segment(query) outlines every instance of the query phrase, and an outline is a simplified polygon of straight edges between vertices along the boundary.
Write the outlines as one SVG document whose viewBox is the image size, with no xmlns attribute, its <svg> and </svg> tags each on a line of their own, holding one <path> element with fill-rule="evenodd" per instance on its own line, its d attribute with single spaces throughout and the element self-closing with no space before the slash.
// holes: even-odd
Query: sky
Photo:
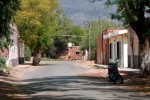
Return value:
<svg viewBox="0 0 150 100">
<path fill-rule="evenodd" d="M 116 11 L 116 7 L 114 6 L 113 6 L 108 9 L 105 5 L 106 0 L 104 0 L 100 2 L 91 3 L 87 0 L 59 0 L 61 5 L 62 10 L 64 10 L 64 14 L 73 20 L 73 23 L 76 25 L 80 25 L 84 23 L 86 21 L 92 20 L 99 19 L 99 16 L 101 16 L 101 18 L 106 19 L 110 17 L 110 13 L 114 13 Z"/>
</svg>

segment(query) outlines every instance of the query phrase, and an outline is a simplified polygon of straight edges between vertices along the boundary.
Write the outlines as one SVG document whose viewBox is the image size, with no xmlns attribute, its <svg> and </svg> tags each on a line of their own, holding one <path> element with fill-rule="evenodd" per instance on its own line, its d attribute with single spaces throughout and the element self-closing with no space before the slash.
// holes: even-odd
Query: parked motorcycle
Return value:
<svg viewBox="0 0 150 100">
<path fill-rule="evenodd" d="M 109 81 L 113 82 L 114 84 L 119 83 L 123 83 L 123 77 L 119 74 L 118 69 L 118 62 L 117 61 L 114 63 L 109 63 L 108 66 L 108 75 Z"/>
</svg>

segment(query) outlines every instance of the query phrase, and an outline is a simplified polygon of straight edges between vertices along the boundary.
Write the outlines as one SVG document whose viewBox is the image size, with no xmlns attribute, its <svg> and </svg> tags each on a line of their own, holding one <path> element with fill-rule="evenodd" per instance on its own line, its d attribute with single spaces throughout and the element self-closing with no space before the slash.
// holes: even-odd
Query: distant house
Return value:
<svg viewBox="0 0 150 100">
<path fill-rule="evenodd" d="M 68 43 L 68 53 L 66 57 L 66 60 L 72 61 L 73 60 L 82 60 L 83 55 L 83 51 L 80 50 L 80 46 L 73 46 L 73 44 L 72 43 Z"/>
<path fill-rule="evenodd" d="M 117 62 L 119 59 L 119 64 L 117 65 L 124 67 L 129 67 L 138 68 L 139 64 L 139 50 L 138 39 L 136 35 L 133 30 L 129 29 L 125 29 L 121 30 L 117 29 L 107 29 L 102 32 L 102 33 L 98 35 L 97 44 L 97 63 L 100 64 L 104 64 L 106 65 L 111 62 L 115 62 L 117 58 Z M 132 66 L 133 65 L 135 66 Z"/>
</svg>

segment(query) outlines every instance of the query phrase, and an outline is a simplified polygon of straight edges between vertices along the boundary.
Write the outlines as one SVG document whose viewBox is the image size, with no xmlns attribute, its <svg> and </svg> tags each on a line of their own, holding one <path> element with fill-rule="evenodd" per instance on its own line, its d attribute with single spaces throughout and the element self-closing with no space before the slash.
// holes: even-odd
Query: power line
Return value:
<svg viewBox="0 0 150 100">
<path fill-rule="evenodd" d="M 81 37 L 81 38 L 85 36 L 81 36 L 73 35 L 62 35 L 60 36 L 67 37 Z"/>
</svg>

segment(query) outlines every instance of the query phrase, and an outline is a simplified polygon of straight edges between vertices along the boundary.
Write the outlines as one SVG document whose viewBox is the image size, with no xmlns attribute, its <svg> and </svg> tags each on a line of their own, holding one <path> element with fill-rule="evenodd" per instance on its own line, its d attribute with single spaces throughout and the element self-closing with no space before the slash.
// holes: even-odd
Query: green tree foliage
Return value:
<svg viewBox="0 0 150 100">
<path fill-rule="evenodd" d="M 84 31 L 81 27 L 77 26 L 73 26 L 71 30 L 70 35 L 72 35 L 72 38 L 70 38 L 69 42 L 74 43 L 76 45 L 81 45 L 82 36 L 84 35 Z"/>
<path fill-rule="evenodd" d="M 0 57 L 0 69 L 2 69 L 6 68 L 6 59 L 4 57 Z"/>
<path fill-rule="evenodd" d="M 20 0 L 0 0 L 0 38 L 4 37 L 8 37 L 10 33 L 9 30 L 9 24 L 15 14 L 19 7 Z"/>
<path fill-rule="evenodd" d="M 10 33 L 11 33 L 9 28 L 11 27 L 9 25 L 11 21 L 19 7 L 20 1 L 21 0 L 0 0 L 0 49 L 3 49 L 4 47 L 7 48 L 9 43 L 9 39 Z"/>
<path fill-rule="evenodd" d="M 57 20 L 58 20 L 58 24 L 59 26 L 57 30 L 58 31 L 58 35 L 63 35 L 71 33 L 70 32 L 70 30 L 72 26 L 71 20 L 65 16 L 59 16 Z"/>
<path fill-rule="evenodd" d="M 123 25 L 128 25 L 132 27 L 137 34 L 141 42 L 144 40 L 145 33 L 147 33 L 150 27 L 149 28 L 150 24 L 150 15 L 149 17 L 150 11 L 150 0 L 108 0 L 107 5 L 111 5 L 116 4 L 118 8 L 117 7 L 117 12 L 116 14 L 112 14 L 112 18 L 114 18 L 120 20 L 125 24 Z"/>
<path fill-rule="evenodd" d="M 69 43 L 70 42 L 75 44 L 76 45 L 80 45 L 81 43 L 82 38 L 77 36 L 83 36 L 84 32 L 84 30 L 78 26 L 75 26 L 73 25 L 71 20 L 65 16 L 59 16 L 57 20 L 58 20 L 58 26 L 56 30 L 57 30 L 57 31 L 55 35 L 54 37 L 53 35 L 52 41 L 52 45 L 51 45 L 46 49 L 44 53 L 45 53 L 45 55 L 49 58 L 58 58 L 61 54 L 63 51 L 67 49 L 67 43 Z"/>
<path fill-rule="evenodd" d="M 8 48 L 9 42 L 8 42 L 6 37 L 2 37 L 0 40 L 0 50 L 4 48 Z"/>
<path fill-rule="evenodd" d="M 21 5 L 20 9 L 15 17 L 15 21 L 18 26 L 20 34 L 20 38 L 25 41 L 25 44 L 29 46 L 32 49 L 30 50 L 38 49 L 42 50 L 46 47 L 52 43 L 51 39 L 54 35 L 58 26 L 57 21 L 56 19 L 59 14 L 59 8 L 58 10 L 59 5 L 58 0 L 21 0 Z"/>
<path fill-rule="evenodd" d="M 79 45 L 81 41 L 82 37 L 81 39 L 82 35 L 83 37 L 84 31 L 80 26 L 77 26 L 73 25 L 71 20 L 65 16 L 61 16 L 59 19 L 59 25 L 58 32 L 59 32 L 58 36 L 60 36 L 64 38 L 65 38 L 67 43 L 71 42 L 75 44 L 75 45 Z"/>
<path fill-rule="evenodd" d="M 55 59 L 59 57 L 60 57 L 61 53 L 65 50 L 66 50 L 67 46 L 67 42 L 66 39 L 59 36 L 55 36 L 53 39 L 53 45 L 49 46 L 44 52 L 44 54 L 45 54 L 47 58 L 51 58 Z"/>
<path fill-rule="evenodd" d="M 30 61 L 31 57 L 31 51 L 29 47 L 25 45 L 25 48 L 24 53 L 25 59 L 26 61 Z"/>
</svg>

